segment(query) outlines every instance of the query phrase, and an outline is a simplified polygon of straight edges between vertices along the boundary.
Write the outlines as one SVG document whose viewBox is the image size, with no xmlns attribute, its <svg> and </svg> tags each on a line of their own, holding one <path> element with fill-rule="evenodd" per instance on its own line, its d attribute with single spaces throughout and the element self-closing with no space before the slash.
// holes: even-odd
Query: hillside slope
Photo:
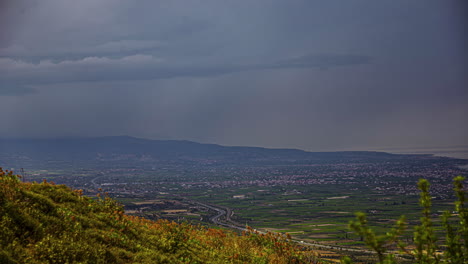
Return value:
<svg viewBox="0 0 468 264">
<path fill-rule="evenodd" d="M 102 195 L 94 199 L 82 195 L 79 190 L 72 190 L 66 186 L 46 182 L 38 183 L 24 183 L 11 172 L 0 169 L 0 263 L 317 263 L 313 253 L 302 249 L 288 242 L 287 238 L 274 234 L 263 235 L 253 232 L 246 233 L 240 236 L 234 233 L 192 225 L 163 221 L 155 222 L 125 215 L 121 206 L 113 200 Z"/>
</svg>

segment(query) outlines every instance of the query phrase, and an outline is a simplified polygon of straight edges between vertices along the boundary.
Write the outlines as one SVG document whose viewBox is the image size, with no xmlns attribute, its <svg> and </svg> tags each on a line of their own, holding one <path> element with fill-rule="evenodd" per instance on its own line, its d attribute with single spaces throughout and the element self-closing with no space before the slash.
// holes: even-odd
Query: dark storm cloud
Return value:
<svg viewBox="0 0 468 264">
<path fill-rule="evenodd" d="M 36 92 L 36 90 L 31 87 L 24 86 L 20 85 L 16 85 L 6 82 L 1 82 L 0 80 L 0 96 L 19 96 L 24 95 L 31 94 Z"/>
<path fill-rule="evenodd" d="M 51 61 L 41 61 L 37 64 L 11 59 L 0 58 L 0 69 L 4 74 L 0 75 L 0 81 L 4 81 L 0 88 L 0 95 L 23 95 L 36 90 L 25 86 L 32 85 L 39 85 L 72 82 L 106 81 L 125 80 L 145 80 L 184 77 L 206 77 L 243 71 L 269 69 L 306 68 L 329 68 L 341 66 L 365 64 L 369 63 L 370 58 L 366 56 L 326 54 L 328 55 L 311 55 L 279 61 L 271 64 L 237 65 L 232 64 L 212 65 L 167 65 L 164 61 L 149 55 L 137 55 L 114 59 L 106 57 L 87 57 L 80 60 L 71 60 L 55 62 Z M 18 87 L 15 92 L 14 86 Z"/>
<path fill-rule="evenodd" d="M 371 60 L 370 56 L 348 55 L 342 55 L 326 54 L 321 55 L 309 55 L 281 61 L 272 67 L 277 68 L 307 68 L 314 67 L 325 68 L 341 66 L 350 65 L 368 64 Z"/>
<path fill-rule="evenodd" d="M 0 3 L 0 49 L 1 49 L 10 45 L 10 40 L 15 27 L 14 26 L 15 19 L 13 19 L 23 12 L 23 6 L 18 4 L 13 0 L 2 0 Z"/>
<path fill-rule="evenodd" d="M 466 122 L 468 93 L 466 6 L 459 1 L 419 0 L 286 1 L 280 0 L 233 1 L 207 0 L 203 1 L 51 0 L 0 1 L 0 17 L 0 122 L 10 124 L 0 127 L 0 136 L 65 136 L 125 134 L 155 138 L 175 138 L 235 145 L 258 145 L 270 147 L 296 147 L 314 150 L 355 149 L 384 146 L 431 145 L 459 144 L 467 141 L 468 127 Z"/>
</svg>

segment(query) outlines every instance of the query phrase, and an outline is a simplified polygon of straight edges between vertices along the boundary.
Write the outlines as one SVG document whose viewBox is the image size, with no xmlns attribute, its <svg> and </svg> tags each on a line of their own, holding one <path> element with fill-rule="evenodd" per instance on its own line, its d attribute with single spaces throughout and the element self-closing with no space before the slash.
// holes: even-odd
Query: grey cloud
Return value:
<svg viewBox="0 0 468 264">
<path fill-rule="evenodd" d="M 352 65 L 367 64 L 371 62 L 371 56 L 355 55 L 351 55 L 324 54 L 320 55 L 309 55 L 303 56 L 281 61 L 271 67 L 278 68 L 309 68 L 314 67 L 325 68 L 341 66 Z"/>
<path fill-rule="evenodd" d="M 82 57 L 84 53 L 93 56 L 100 54 L 111 54 L 115 53 L 120 55 L 156 49 L 164 46 L 164 43 L 154 40 L 142 40 L 124 39 L 120 40 L 110 41 L 96 45 L 71 47 L 57 47 L 53 49 L 40 50 L 28 49 L 25 47 L 17 45 L 12 45 L 4 48 L 0 48 L 0 56 L 7 57 L 19 57 L 19 58 L 28 56 L 51 57 L 63 56 L 73 54 Z"/>
<path fill-rule="evenodd" d="M 151 40 L 120 40 L 116 41 L 112 41 L 93 47 L 88 50 L 85 50 L 85 52 L 91 53 L 123 53 L 131 51 L 138 51 L 152 49 L 157 48 L 164 44 L 160 43 L 162 42 Z"/>
<path fill-rule="evenodd" d="M 175 138 L 235 145 L 254 145 L 328 150 L 346 147 L 355 148 L 416 144 L 437 145 L 467 141 L 468 94 L 466 8 L 454 1 L 422 0 L 285 1 L 278 0 L 233 1 L 139 0 L 40 0 L 36 1 L 0 0 L 0 96 L 0 123 L 9 123 L 9 127 L 0 127 L 0 135 L 39 135 L 47 136 L 128 134 L 137 136 Z"/>
<path fill-rule="evenodd" d="M 138 54 L 115 59 L 107 57 L 86 57 L 79 60 L 70 60 L 55 62 L 48 60 L 43 60 L 36 64 L 14 59 L 0 58 L 0 70 L 7 74 L 0 75 L 0 80 L 15 85 L 49 84 L 71 82 L 129 80 L 143 80 L 188 77 L 206 77 L 253 70 L 299 68 L 328 68 L 353 65 L 366 64 L 370 62 L 370 57 L 355 55 L 338 55 L 334 54 L 320 55 L 311 55 L 298 57 L 268 64 L 238 65 L 234 64 L 212 65 L 195 65 L 191 64 L 167 62 L 163 59 L 156 58 L 150 55 Z M 20 89 L 19 95 L 34 91 L 33 89 L 26 90 Z"/>
<path fill-rule="evenodd" d="M 0 96 L 21 96 L 31 94 L 37 92 L 34 88 L 21 85 L 15 85 L 7 83 L 2 83 L 0 80 Z"/>
</svg>

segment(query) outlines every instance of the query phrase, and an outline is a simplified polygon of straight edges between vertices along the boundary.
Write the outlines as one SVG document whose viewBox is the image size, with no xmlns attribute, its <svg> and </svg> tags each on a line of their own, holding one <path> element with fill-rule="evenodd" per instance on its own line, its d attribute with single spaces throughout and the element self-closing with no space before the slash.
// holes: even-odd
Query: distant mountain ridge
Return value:
<svg viewBox="0 0 468 264">
<path fill-rule="evenodd" d="M 52 161 L 81 161 L 85 162 L 94 161 L 110 162 L 115 161 L 152 162 L 158 161 L 171 162 L 196 162 L 202 160 L 210 160 L 214 162 L 242 164 L 248 162 L 270 163 L 287 162 L 306 162 L 343 159 L 348 160 L 357 158 L 361 159 L 386 158 L 396 158 L 408 155 L 399 155 L 382 152 L 364 151 L 318 152 L 309 152 L 297 149 L 273 149 L 257 147 L 225 146 L 181 140 L 154 140 L 123 136 L 113 136 L 109 137 L 77 138 L 35 139 L 0 139 L 0 164 L 11 163 L 11 161 L 26 160 L 39 162 Z"/>
</svg>

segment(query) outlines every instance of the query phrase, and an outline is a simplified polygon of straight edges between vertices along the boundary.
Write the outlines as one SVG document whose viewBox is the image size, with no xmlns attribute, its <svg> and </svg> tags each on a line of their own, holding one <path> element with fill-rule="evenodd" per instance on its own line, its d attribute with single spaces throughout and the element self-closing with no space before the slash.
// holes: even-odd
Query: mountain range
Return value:
<svg viewBox="0 0 468 264">
<path fill-rule="evenodd" d="M 158 162 L 173 163 L 234 164 L 239 165 L 257 163 L 263 165 L 267 164 L 316 163 L 334 161 L 348 161 L 382 159 L 397 159 L 409 156 L 409 155 L 392 154 L 383 152 L 363 151 L 319 152 L 310 152 L 297 149 L 274 149 L 255 147 L 224 146 L 213 144 L 206 144 L 182 140 L 154 140 L 122 136 L 113 136 L 111 137 L 76 138 L 34 139 L 0 139 L 0 164 L 21 166 L 25 163 L 40 163 L 63 162 L 88 163 L 92 162 L 107 163 L 127 163 L 127 162 L 148 164 Z"/>
</svg>

